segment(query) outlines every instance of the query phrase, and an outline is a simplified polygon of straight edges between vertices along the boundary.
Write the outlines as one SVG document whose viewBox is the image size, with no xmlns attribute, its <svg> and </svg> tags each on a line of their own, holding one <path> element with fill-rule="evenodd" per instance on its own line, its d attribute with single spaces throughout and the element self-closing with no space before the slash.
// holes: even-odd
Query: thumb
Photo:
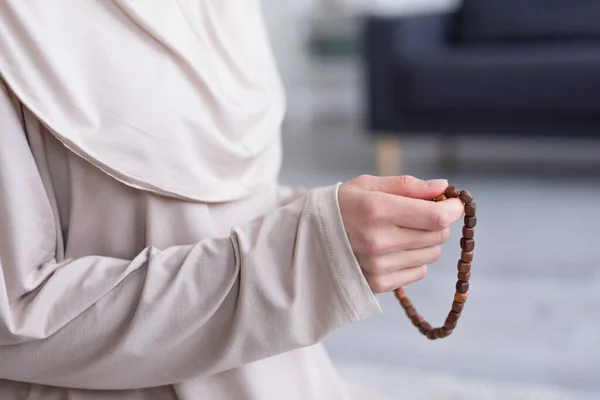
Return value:
<svg viewBox="0 0 600 400">
<path fill-rule="evenodd" d="M 437 179 L 425 181 L 409 175 L 405 175 L 403 176 L 377 177 L 373 182 L 373 190 L 395 195 L 418 199 L 431 199 L 439 195 L 445 191 L 448 186 L 448 181 L 444 179 Z"/>
</svg>

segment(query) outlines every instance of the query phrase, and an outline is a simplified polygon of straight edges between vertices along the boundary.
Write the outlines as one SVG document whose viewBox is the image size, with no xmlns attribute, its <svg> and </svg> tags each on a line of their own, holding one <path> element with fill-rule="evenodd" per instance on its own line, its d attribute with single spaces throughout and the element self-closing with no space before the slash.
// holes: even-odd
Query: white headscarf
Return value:
<svg viewBox="0 0 600 400">
<path fill-rule="evenodd" d="M 277 178 L 280 161 L 279 129 L 284 112 L 284 93 L 269 46 L 258 0 L 0 0 L 0 75 L 28 108 L 70 149 L 118 180 L 135 187 L 185 199 L 212 202 L 233 200 L 246 196 L 253 188 Z"/>
</svg>

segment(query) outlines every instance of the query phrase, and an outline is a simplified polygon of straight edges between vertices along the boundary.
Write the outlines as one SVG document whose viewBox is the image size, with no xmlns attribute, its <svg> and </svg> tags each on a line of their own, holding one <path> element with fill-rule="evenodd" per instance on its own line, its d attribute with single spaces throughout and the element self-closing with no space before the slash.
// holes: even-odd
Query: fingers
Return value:
<svg viewBox="0 0 600 400">
<path fill-rule="evenodd" d="M 375 293 L 382 293 L 392 291 L 399 287 L 405 286 L 423 279 L 427 273 L 427 265 L 423 265 L 416 267 L 408 268 L 386 275 L 377 277 L 373 279 L 366 278 L 372 290 Z"/>
<path fill-rule="evenodd" d="M 448 185 L 447 179 L 438 179 L 425 181 L 409 175 L 399 176 L 379 177 L 364 175 L 355 179 L 355 183 L 360 187 L 366 190 L 382 192 L 389 194 L 419 199 L 431 199 L 444 192 Z"/>
<path fill-rule="evenodd" d="M 397 228 L 395 234 L 390 234 L 389 237 L 395 239 L 396 248 L 391 248 L 392 251 L 405 250 L 413 250 L 426 248 L 443 244 L 449 240 L 450 236 L 450 229 L 446 228 L 438 231 L 431 231 Z"/>
<path fill-rule="evenodd" d="M 431 264 L 437 261 L 442 253 L 440 245 L 422 249 L 403 251 L 384 255 L 376 257 L 363 258 L 358 260 L 365 276 L 385 276 L 396 272 L 400 270 L 426 264 Z"/>
<path fill-rule="evenodd" d="M 439 202 L 433 204 L 437 204 L 446 210 L 447 214 L 448 221 L 450 225 L 462 218 L 464 214 L 464 205 L 460 200 L 455 198 L 456 199 L 450 199 Z"/>
<path fill-rule="evenodd" d="M 437 231 L 428 231 L 402 228 L 392 225 L 387 225 L 374 229 L 364 228 L 353 235 L 355 250 L 358 253 L 370 256 L 380 256 L 401 251 L 427 248 L 445 243 L 450 238 L 450 228 Z"/>
<path fill-rule="evenodd" d="M 372 206 L 371 214 L 382 221 L 390 221 L 395 225 L 400 227 L 432 231 L 436 231 L 445 229 L 463 216 L 464 208 L 460 200 L 456 199 L 451 199 L 440 202 L 429 201 L 385 194 L 380 193 L 378 196 L 372 196 L 371 201 L 378 203 Z"/>
</svg>

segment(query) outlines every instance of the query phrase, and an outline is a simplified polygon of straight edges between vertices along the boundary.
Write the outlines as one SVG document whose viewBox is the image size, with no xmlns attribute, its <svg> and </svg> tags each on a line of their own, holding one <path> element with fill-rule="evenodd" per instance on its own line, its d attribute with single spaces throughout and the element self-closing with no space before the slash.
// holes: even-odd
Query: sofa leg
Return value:
<svg viewBox="0 0 600 400">
<path fill-rule="evenodd" d="M 396 176 L 401 174 L 401 149 L 400 142 L 397 136 L 389 134 L 391 135 L 378 136 L 376 140 L 376 152 L 377 174 L 380 176 Z"/>
</svg>

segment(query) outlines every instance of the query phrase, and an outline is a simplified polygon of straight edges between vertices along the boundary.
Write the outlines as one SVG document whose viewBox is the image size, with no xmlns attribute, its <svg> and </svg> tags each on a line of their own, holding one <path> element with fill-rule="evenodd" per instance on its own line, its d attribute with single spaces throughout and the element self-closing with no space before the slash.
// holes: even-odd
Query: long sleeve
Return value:
<svg viewBox="0 0 600 400">
<path fill-rule="evenodd" d="M 342 326 L 380 312 L 379 305 L 363 277 L 347 240 L 337 201 L 337 185 L 308 191 L 293 202 L 247 224 L 233 228 L 229 237 L 209 239 L 194 244 L 160 249 L 148 246 L 131 260 L 92 256 L 57 262 L 56 218 L 19 120 L 20 116 L 0 82 L 0 378 L 48 385 L 89 389 L 129 389 L 177 383 L 190 378 L 219 372 L 318 342 Z"/>
<path fill-rule="evenodd" d="M 299 186 L 293 186 L 279 185 L 277 193 L 278 199 L 278 203 L 281 207 L 289 204 L 297 200 L 306 194 L 310 190 L 305 187 Z"/>
</svg>

